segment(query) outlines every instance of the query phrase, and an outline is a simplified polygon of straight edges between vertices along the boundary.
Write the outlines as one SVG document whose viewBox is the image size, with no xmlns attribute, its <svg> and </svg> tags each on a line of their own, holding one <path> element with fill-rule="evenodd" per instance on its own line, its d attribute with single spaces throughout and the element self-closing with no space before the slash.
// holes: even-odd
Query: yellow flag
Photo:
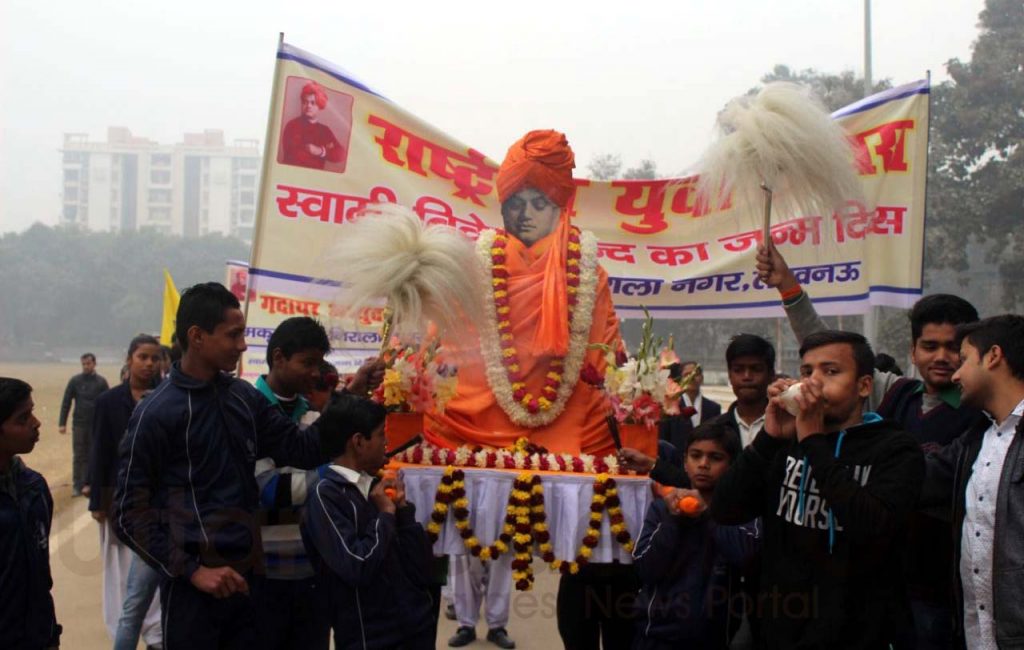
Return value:
<svg viewBox="0 0 1024 650">
<path fill-rule="evenodd" d="M 160 344 L 170 346 L 172 342 L 172 337 L 175 330 L 175 322 L 180 296 L 178 291 L 169 272 L 165 267 L 164 274 L 163 311 L 160 338 Z"/>
</svg>

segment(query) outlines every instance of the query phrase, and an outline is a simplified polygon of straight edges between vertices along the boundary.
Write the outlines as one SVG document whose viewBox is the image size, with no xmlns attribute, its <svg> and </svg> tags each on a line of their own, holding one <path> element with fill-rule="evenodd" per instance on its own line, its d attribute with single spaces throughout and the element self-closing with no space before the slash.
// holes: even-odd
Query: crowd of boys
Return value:
<svg viewBox="0 0 1024 650">
<path fill-rule="evenodd" d="M 681 373 L 693 378 L 677 421 L 664 423 L 657 459 L 628 448 L 619 453 L 624 467 L 650 474 L 655 495 L 637 534 L 632 565 L 614 566 L 614 578 L 630 596 L 628 608 L 601 621 L 574 613 L 575 601 L 590 599 L 610 577 L 596 574 L 559 587 L 559 630 L 566 648 L 660 648 L 1024 648 L 1024 455 L 1019 437 L 1024 407 L 1024 316 L 1006 315 L 980 320 L 971 304 L 953 295 L 926 296 L 911 311 L 912 358 L 919 380 L 876 369 L 876 355 L 860 334 L 827 330 L 780 254 L 770 245 L 757 255 L 761 281 L 778 288 L 801 349 L 798 379 L 778 378 L 774 347 L 759 336 L 734 336 L 725 355 L 735 401 L 721 414 L 700 394 L 701 368 L 682 363 Z M 234 295 L 217 283 L 195 285 L 182 295 L 176 323 L 182 357 L 154 388 L 127 396 L 130 417 L 105 448 L 107 466 L 98 516 L 152 573 L 160 591 L 162 648 L 327 648 L 332 631 L 336 648 L 434 648 L 439 609 L 437 561 L 399 478 L 376 478 L 385 463 L 384 409 L 364 396 L 382 380 L 383 364 L 370 360 L 339 390 L 337 373 L 323 360 L 330 344 L 321 324 L 302 316 L 281 323 L 268 343 L 267 372 L 254 386 L 232 376 L 245 347 L 245 318 Z M 5 648 L 58 647 L 61 633 L 53 608 L 48 548 L 53 503 L 45 480 L 21 461 L 40 437 L 30 386 L 18 379 L 0 377 L 0 635 Z M 72 381 L 65 405 L 76 399 L 76 419 L 97 386 L 92 367 Z"/>
</svg>

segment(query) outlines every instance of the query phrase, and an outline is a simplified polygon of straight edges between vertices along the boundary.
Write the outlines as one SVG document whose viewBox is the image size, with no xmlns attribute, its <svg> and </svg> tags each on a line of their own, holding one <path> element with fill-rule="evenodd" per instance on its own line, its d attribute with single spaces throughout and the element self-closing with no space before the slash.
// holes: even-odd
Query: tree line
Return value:
<svg viewBox="0 0 1024 650">
<path fill-rule="evenodd" d="M 163 268 L 168 268 L 180 290 L 199 281 L 224 280 L 226 259 L 248 260 L 249 246 L 240 240 L 217 235 L 188 239 L 151 232 L 98 233 L 63 227 L 52 228 L 37 223 L 24 232 L 0 235 L 0 358 L 44 359 L 52 349 L 77 346 L 119 348 L 139 332 L 159 333 L 162 313 Z"/>
</svg>

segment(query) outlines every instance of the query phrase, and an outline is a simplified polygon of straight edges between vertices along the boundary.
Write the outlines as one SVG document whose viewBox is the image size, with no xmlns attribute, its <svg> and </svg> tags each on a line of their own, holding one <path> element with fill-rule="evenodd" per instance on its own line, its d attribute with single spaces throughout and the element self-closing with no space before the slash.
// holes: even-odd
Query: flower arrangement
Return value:
<svg viewBox="0 0 1024 650">
<path fill-rule="evenodd" d="M 470 507 L 465 488 L 465 475 L 463 470 L 448 465 L 435 494 L 435 504 L 426 528 L 427 535 L 431 543 L 436 543 L 449 513 L 453 514 L 456 528 L 468 552 L 483 561 L 495 560 L 512 547 L 514 555 L 511 565 L 515 588 L 520 591 L 527 591 L 533 588 L 534 578 L 531 562 L 534 548 L 551 569 L 575 575 L 589 560 L 600 539 L 600 527 L 605 511 L 609 515 L 611 533 L 627 552 L 632 552 L 634 543 L 625 523 L 614 479 L 605 474 L 598 475 L 594 483 L 588 528 L 573 561 L 556 560 L 547 527 L 543 485 L 538 475 L 526 471 L 518 475 L 509 496 L 502 530 L 495 541 L 486 547 L 481 544 L 469 522 Z"/>
<path fill-rule="evenodd" d="M 449 400 L 455 395 L 457 387 L 457 368 L 443 361 L 440 347 L 436 339 L 420 346 L 405 345 L 393 337 L 381 355 L 385 362 L 385 371 L 383 381 L 373 393 L 370 398 L 385 406 L 389 412 L 402 412 L 423 413 L 431 410 L 442 411 Z"/>
<path fill-rule="evenodd" d="M 602 458 L 587 454 L 574 455 L 552 453 L 531 443 L 525 438 L 520 438 L 512 448 L 486 449 L 479 447 L 461 446 L 455 449 L 436 447 L 424 442 L 408 448 L 395 456 L 393 460 L 416 465 L 451 466 L 468 468 L 568 472 L 572 473 L 619 474 L 619 465 L 616 455 L 609 455 Z"/>
<path fill-rule="evenodd" d="M 507 253 L 508 235 L 500 230 L 483 231 L 477 242 L 477 256 L 488 279 L 485 300 L 485 326 L 481 333 L 481 349 L 485 362 L 487 379 L 498 404 L 513 422 L 522 426 L 537 427 L 550 424 L 561 414 L 575 387 L 587 348 L 587 341 L 592 322 L 598 275 L 597 268 L 597 242 L 593 235 L 573 228 L 570 234 L 566 259 L 566 288 L 569 311 L 569 344 L 566 356 L 551 358 L 541 392 L 535 395 L 526 388 L 520 357 L 513 338 L 509 313 Z"/>
<path fill-rule="evenodd" d="M 596 344 L 592 346 L 605 352 L 606 366 L 603 377 L 592 365 L 586 365 L 581 372 L 581 380 L 606 392 L 615 420 L 621 424 L 642 424 L 649 429 L 656 427 L 662 414 L 673 415 L 678 414 L 678 401 L 683 388 L 669 378 L 669 370 L 662 367 L 660 356 L 661 339 L 655 340 L 653 333 L 653 319 L 645 308 L 645 318 L 642 328 L 641 344 L 635 357 L 623 359 L 621 354 L 607 346 Z"/>
</svg>

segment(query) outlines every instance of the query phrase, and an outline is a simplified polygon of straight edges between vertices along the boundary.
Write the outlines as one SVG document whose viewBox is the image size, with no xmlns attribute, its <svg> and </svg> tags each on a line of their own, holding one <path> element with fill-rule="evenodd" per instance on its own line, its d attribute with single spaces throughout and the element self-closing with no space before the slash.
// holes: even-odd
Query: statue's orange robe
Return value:
<svg viewBox="0 0 1024 650">
<path fill-rule="evenodd" d="M 609 408 L 602 391 L 579 380 L 561 415 L 549 425 L 533 428 L 518 425 L 512 422 L 497 402 L 486 379 L 485 367 L 478 340 L 451 346 L 470 352 L 460 359 L 457 395 L 447 403 L 444 413 L 427 413 L 425 438 L 432 444 L 447 447 L 465 446 L 507 447 L 523 436 L 555 453 L 607 455 L 615 451 L 605 418 Z M 539 323 L 545 264 L 550 245 L 558 239 L 552 234 L 529 247 L 510 237 L 507 252 L 509 280 L 510 317 L 515 343 L 528 392 L 540 395 L 549 367 L 550 356 L 535 356 L 530 350 Z M 605 272 L 599 265 L 592 325 L 588 343 L 602 343 L 616 348 L 620 343 L 619 329 Z M 603 352 L 590 349 L 583 358 L 603 374 L 605 365 Z"/>
</svg>

